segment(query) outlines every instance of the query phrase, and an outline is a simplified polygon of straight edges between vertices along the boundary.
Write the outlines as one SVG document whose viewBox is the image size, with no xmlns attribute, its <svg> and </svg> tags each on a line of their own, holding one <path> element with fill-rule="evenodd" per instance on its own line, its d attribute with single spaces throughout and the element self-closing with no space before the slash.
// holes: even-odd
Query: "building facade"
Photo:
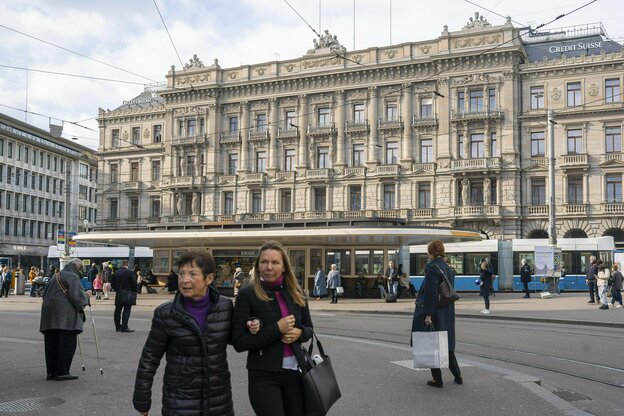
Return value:
<svg viewBox="0 0 624 416">
<path fill-rule="evenodd" d="M 445 28 L 437 39 L 348 52 L 327 31 L 302 58 L 222 69 L 217 60 L 206 66 L 196 56 L 181 69 L 170 67 L 165 85 L 147 90 L 115 110 L 100 110 L 98 229 L 176 229 L 204 222 L 229 222 L 298 221 L 341 218 L 402 218 L 416 225 L 476 228 L 494 238 L 542 237 L 547 229 L 546 110 L 555 110 L 557 231 L 560 236 L 624 236 L 624 205 L 622 201 L 622 124 L 624 119 L 621 91 L 624 56 L 619 45 L 606 39 L 600 24 L 582 32 L 567 30 L 545 34 L 522 33 L 508 21 L 495 27 L 478 15 L 457 32 Z"/>
<path fill-rule="evenodd" d="M 95 227 L 97 204 L 96 196 L 97 178 L 97 160 L 92 150 L 16 119 L 0 114 L 0 257 L 11 257 L 13 266 L 43 268 L 47 266 L 48 247 L 57 243 L 57 231 L 67 229 L 74 232 L 84 231 L 89 227 Z M 70 208 L 68 228 L 64 225 L 68 199 Z"/>
</svg>

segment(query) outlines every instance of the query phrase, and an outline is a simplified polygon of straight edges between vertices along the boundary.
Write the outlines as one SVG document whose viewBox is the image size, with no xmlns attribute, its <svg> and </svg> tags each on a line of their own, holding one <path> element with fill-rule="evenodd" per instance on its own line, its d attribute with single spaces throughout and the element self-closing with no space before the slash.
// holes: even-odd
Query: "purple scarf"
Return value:
<svg viewBox="0 0 624 416">
<path fill-rule="evenodd" d="M 210 289 L 209 287 L 204 297 L 198 300 L 182 297 L 183 304 L 185 311 L 189 313 L 197 322 L 200 329 L 203 335 L 205 328 L 205 321 L 209 311 L 211 304 L 210 293 Z"/>
<path fill-rule="evenodd" d="M 280 308 L 282 318 L 291 314 L 286 301 L 279 288 L 283 287 L 284 277 L 282 274 L 275 282 L 268 282 L 263 280 L 262 284 L 265 288 L 274 290 L 275 296 Z M 284 344 L 284 357 L 289 357 L 294 355 L 293 349 L 290 344 Z"/>
</svg>

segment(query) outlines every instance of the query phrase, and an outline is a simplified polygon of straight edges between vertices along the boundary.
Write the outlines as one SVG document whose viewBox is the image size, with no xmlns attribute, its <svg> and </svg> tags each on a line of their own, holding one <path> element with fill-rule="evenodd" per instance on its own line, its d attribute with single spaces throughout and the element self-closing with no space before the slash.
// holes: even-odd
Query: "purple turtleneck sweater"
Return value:
<svg viewBox="0 0 624 416">
<path fill-rule="evenodd" d="M 280 290 L 275 290 L 274 292 L 278 303 L 280 308 L 282 318 L 291 314 L 286 301 Z M 283 285 L 284 280 L 284 276 L 282 275 L 274 282 L 270 282 L 262 281 L 262 285 L 269 289 L 274 289 Z M 293 349 L 290 344 L 284 344 L 284 357 L 289 357 L 294 355 Z"/>
<path fill-rule="evenodd" d="M 203 335 L 205 328 L 205 320 L 211 305 L 210 294 L 210 287 L 206 292 L 205 296 L 198 300 L 195 300 L 190 298 L 182 297 L 183 305 L 185 310 L 197 321 L 198 325 L 201 330 Z"/>
</svg>

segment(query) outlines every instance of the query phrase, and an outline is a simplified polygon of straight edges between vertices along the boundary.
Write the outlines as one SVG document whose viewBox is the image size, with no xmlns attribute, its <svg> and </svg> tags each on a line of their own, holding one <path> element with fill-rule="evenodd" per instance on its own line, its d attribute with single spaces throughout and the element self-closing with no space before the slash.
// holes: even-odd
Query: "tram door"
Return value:
<svg viewBox="0 0 624 416">
<path fill-rule="evenodd" d="M 300 285 L 304 291 L 307 294 L 308 288 L 306 284 L 307 279 L 305 279 L 305 257 L 306 253 L 304 249 L 290 249 L 289 252 L 290 260 L 293 271 Z"/>
</svg>

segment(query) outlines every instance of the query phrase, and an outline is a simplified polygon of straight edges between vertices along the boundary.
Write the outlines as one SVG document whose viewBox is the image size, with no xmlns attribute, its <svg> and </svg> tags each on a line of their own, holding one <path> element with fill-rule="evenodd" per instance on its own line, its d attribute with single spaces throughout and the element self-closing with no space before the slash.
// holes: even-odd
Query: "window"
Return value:
<svg viewBox="0 0 624 416">
<path fill-rule="evenodd" d="M 184 122 L 183 120 L 179 120 L 178 123 L 178 137 L 184 137 Z"/>
<path fill-rule="evenodd" d="M 8 143 L 7 156 L 8 158 L 12 159 L 13 157 L 13 144 L 10 140 Z"/>
<path fill-rule="evenodd" d="M 361 185 L 353 185 L 349 187 L 349 202 L 350 204 L 349 209 L 352 211 L 358 211 L 362 209 L 362 189 Z"/>
<path fill-rule="evenodd" d="M 568 176 L 568 191 L 567 200 L 568 204 L 583 204 L 583 191 L 582 189 L 583 185 L 583 181 L 582 176 L 578 176 Z"/>
<path fill-rule="evenodd" d="M 187 155 L 185 161 L 186 159 L 185 168 L 186 176 L 196 176 L 195 164 L 196 160 L 195 155 Z"/>
<path fill-rule="evenodd" d="M 482 90 L 474 90 L 469 92 L 470 96 L 469 109 L 470 112 L 478 112 L 483 111 L 484 103 L 483 101 L 484 99 Z"/>
<path fill-rule="evenodd" d="M 4 139 L 0 139 L 0 156 L 4 156 L 4 141 L 5 143 Z"/>
<path fill-rule="evenodd" d="M 89 175 L 89 169 L 88 165 L 80 163 L 79 168 L 79 172 L 80 178 L 84 179 L 88 179 Z"/>
<path fill-rule="evenodd" d="M 531 132 L 531 157 L 540 157 L 545 156 L 545 134 L 542 130 L 542 132 Z"/>
<path fill-rule="evenodd" d="M 399 120 L 398 113 L 398 107 L 396 102 L 391 102 L 393 103 L 387 103 L 386 110 L 386 120 L 389 121 L 397 121 Z"/>
<path fill-rule="evenodd" d="M 483 205 L 484 201 L 484 192 L 483 188 L 484 186 L 483 182 L 479 181 L 470 181 L 470 205 Z"/>
<path fill-rule="evenodd" d="M 229 130 L 227 130 L 231 133 L 237 133 L 238 131 L 238 117 L 236 116 L 230 116 L 229 119 Z"/>
<path fill-rule="evenodd" d="M 317 150 L 317 168 L 320 169 L 324 169 L 329 168 L 329 148 L 327 147 L 318 147 Z"/>
<path fill-rule="evenodd" d="M 607 153 L 617 153 L 621 152 L 622 147 L 621 146 L 621 127 L 606 127 L 605 132 L 605 148 Z"/>
<path fill-rule="evenodd" d="M 297 128 L 292 125 L 296 125 L 297 119 L 296 112 L 292 110 L 288 110 L 290 111 L 286 111 L 285 115 L 286 125 L 286 129 Z"/>
<path fill-rule="evenodd" d="M 326 209 L 326 188 L 322 187 L 317 187 L 319 188 L 313 188 L 314 204 L 314 210 L 317 211 L 325 211 Z"/>
<path fill-rule="evenodd" d="M 153 126 L 153 143 L 161 143 L 162 141 L 162 125 L 158 124 Z"/>
<path fill-rule="evenodd" d="M 44 152 L 42 151 L 40 151 L 39 165 L 42 169 L 44 165 Z"/>
<path fill-rule="evenodd" d="M 117 164 L 111 164 L 110 167 L 110 183 L 119 183 L 118 172 L 119 165 Z"/>
<path fill-rule="evenodd" d="M 420 117 L 423 118 L 431 118 L 433 115 L 433 100 L 430 96 L 426 98 L 421 98 L 420 103 Z"/>
<path fill-rule="evenodd" d="M 606 202 L 611 203 L 618 203 L 623 202 L 622 195 L 622 174 L 606 174 L 607 198 Z"/>
<path fill-rule="evenodd" d="M 497 157 L 499 156 L 497 140 L 497 136 L 495 132 L 490 133 L 491 153 L 490 157 Z"/>
<path fill-rule="evenodd" d="M 464 137 L 462 134 L 459 134 L 458 137 L 458 157 L 459 159 L 463 159 L 465 158 L 465 154 Z"/>
<path fill-rule="evenodd" d="M 259 172 L 264 172 L 266 168 L 266 158 L 267 156 L 266 151 L 260 151 L 256 153 L 256 172 L 261 173 Z"/>
<path fill-rule="evenodd" d="M 353 144 L 353 149 L 352 166 L 355 167 L 363 166 L 364 164 L 364 144 Z"/>
<path fill-rule="evenodd" d="M 112 219 L 117 219 L 118 217 L 118 200 L 115 198 L 109 200 L 109 218 Z"/>
<path fill-rule="evenodd" d="M 30 159 L 30 148 L 26 146 L 25 145 L 24 161 L 25 163 L 29 163 Z"/>
<path fill-rule="evenodd" d="M 581 82 L 576 82 L 572 83 L 567 83 L 567 106 L 578 106 L 582 104 L 581 93 Z"/>
<path fill-rule="evenodd" d="M 132 219 L 138 219 L 139 217 L 139 198 L 137 197 L 132 197 L 130 198 L 129 211 L 129 218 Z"/>
<path fill-rule="evenodd" d="M 262 211 L 262 195 L 261 191 L 252 191 L 252 204 L 251 209 L 252 213 L 261 213 Z"/>
<path fill-rule="evenodd" d="M 497 180 L 495 179 L 491 179 L 490 182 L 490 198 L 489 202 L 492 206 L 497 204 Z"/>
<path fill-rule="evenodd" d="M 364 104 L 355 104 L 353 107 L 353 118 L 354 124 L 361 124 L 365 123 L 366 118 L 365 117 L 364 108 Z"/>
<path fill-rule="evenodd" d="M 530 88 L 531 109 L 544 109 L 544 86 L 535 86 Z"/>
<path fill-rule="evenodd" d="M 284 154 L 284 171 L 294 171 L 295 169 L 295 149 L 285 149 Z"/>
<path fill-rule="evenodd" d="M 465 110 L 465 93 L 462 91 L 458 91 L 457 96 L 457 112 L 459 113 L 463 113 Z"/>
<path fill-rule="evenodd" d="M 114 148 L 118 148 L 120 143 L 120 130 L 118 129 L 113 129 L 112 132 L 111 147 Z"/>
<path fill-rule="evenodd" d="M 233 192 L 231 191 L 227 191 L 223 193 L 224 200 L 223 211 L 224 216 L 225 215 L 232 215 L 234 211 L 234 199 Z"/>
<path fill-rule="evenodd" d="M 398 142 L 389 142 L 387 143 L 386 144 L 386 164 L 390 165 L 391 164 L 398 164 Z"/>
<path fill-rule="evenodd" d="M 419 201 L 418 208 L 431 208 L 431 188 L 430 183 L 418 183 L 418 193 Z"/>
<path fill-rule="evenodd" d="M 386 210 L 390 210 L 395 209 L 395 184 L 384 184 L 383 187 L 383 204 L 384 202 L 383 209 Z"/>
<path fill-rule="evenodd" d="M 327 107 L 323 107 L 318 109 L 318 123 L 317 127 L 329 127 L 330 125 L 330 109 Z"/>
<path fill-rule="evenodd" d="M 284 213 L 288 213 L 291 212 L 292 208 L 292 191 L 289 189 L 283 189 L 281 190 L 280 191 L 280 212 Z"/>
<path fill-rule="evenodd" d="M 51 168 L 51 157 L 48 153 L 46 156 L 46 165 L 48 170 L 52 169 Z"/>
<path fill-rule="evenodd" d="M 130 165 L 130 176 L 129 180 L 132 182 L 138 181 L 139 179 L 139 162 L 131 162 Z"/>
<path fill-rule="evenodd" d="M 199 121 L 199 134 L 202 135 L 205 133 L 205 120 L 204 118 L 200 118 Z"/>
<path fill-rule="evenodd" d="M 488 91 L 488 101 L 489 99 L 488 105 L 488 109 L 491 111 L 496 110 L 497 106 L 496 97 L 496 92 L 495 88 L 489 88 Z"/>
<path fill-rule="evenodd" d="M 267 129 L 267 117 L 265 113 L 260 113 L 262 114 L 257 114 L 256 121 L 256 131 L 261 132 L 265 132 Z"/>
<path fill-rule="evenodd" d="M 433 148 L 432 139 L 421 139 L 420 142 L 420 152 L 421 158 L 420 162 L 423 163 L 432 163 L 433 161 Z"/>
<path fill-rule="evenodd" d="M 18 143 L 17 146 L 17 161 L 21 161 L 22 159 L 22 151 L 23 147 L 22 145 Z"/>
<path fill-rule="evenodd" d="M 51 178 L 48 176 L 46 176 L 46 192 L 50 192 L 50 186 Z"/>
<path fill-rule="evenodd" d="M 80 205 L 79 208 L 78 218 L 82 223 L 82 220 L 87 219 L 87 208 L 88 207 Z"/>
<path fill-rule="evenodd" d="M 620 78 L 610 79 L 605 80 L 605 103 L 613 103 L 621 101 L 620 90 Z"/>
<path fill-rule="evenodd" d="M 132 127 L 132 144 L 135 145 L 139 145 L 140 143 L 140 127 Z"/>
<path fill-rule="evenodd" d="M 228 174 L 231 175 L 236 175 L 237 173 L 238 158 L 238 154 L 236 153 L 231 153 L 229 154 L 228 155 Z"/>
<path fill-rule="evenodd" d="M 87 187 L 84 185 L 79 185 L 79 198 L 86 200 L 88 195 Z"/>
<path fill-rule="evenodd" d="M 186 131 L 188 137 L 194 136 L 198 133 L 196 131 L 196 127 L 197 121 L 194 119 L 189 119 L 186 121 L 187 129 L 187 133 Z"/>
<path fill-rule="evenodd" d="M 152 162 L 152 168 L 151 179 L 152 181 L 156 181 L 160 180 L 161 176 L 161 162 L 156 160 Z"/>
<path fill-rule="evenodd" d="M 471 142 L 471 158 L 485 158 L 484 139 L 484 134 L 471 134 L 470 138 Z"/>
<path fill-rule="evenodd" d="M 573 129 L 567 131 L 567 154 L 582 154 L 582 129 Z"/>
</svg>

